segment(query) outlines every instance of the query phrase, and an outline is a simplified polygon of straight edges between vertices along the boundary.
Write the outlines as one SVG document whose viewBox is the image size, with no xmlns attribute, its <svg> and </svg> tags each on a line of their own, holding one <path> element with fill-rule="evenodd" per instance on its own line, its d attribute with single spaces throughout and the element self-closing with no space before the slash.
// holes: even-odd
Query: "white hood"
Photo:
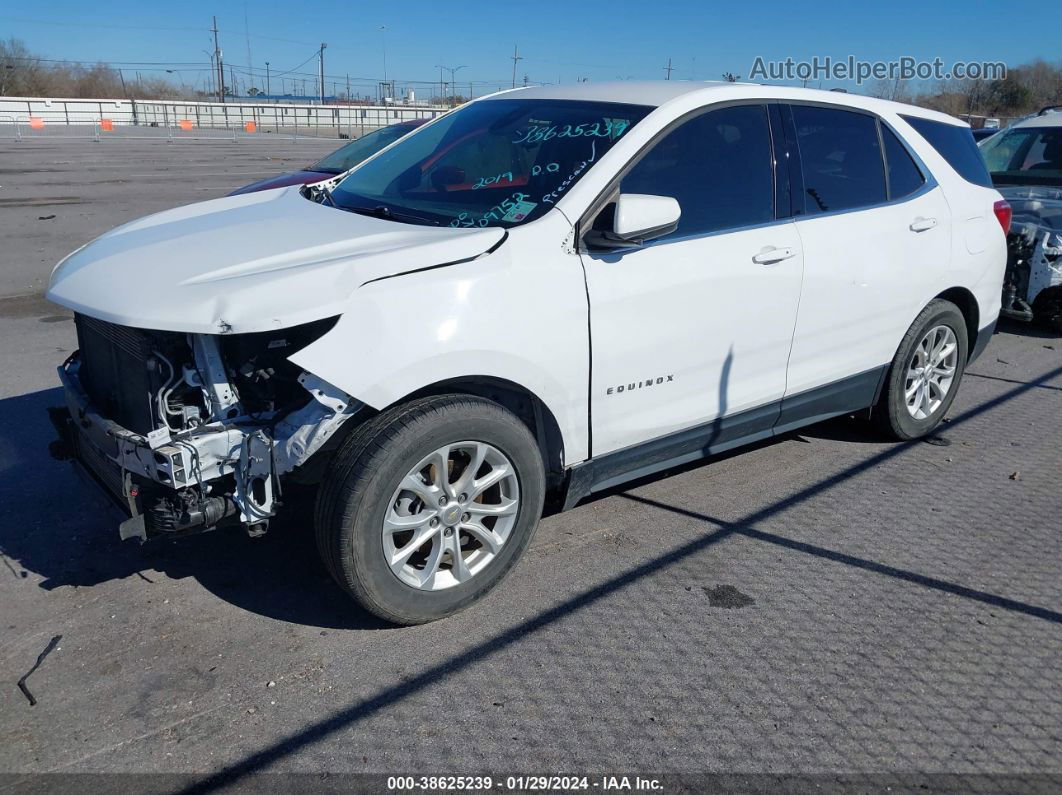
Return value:
<svg viewBox="0 0 1062 795">
<path fill-rule="evenodd" d="M 369 280 L 478 256 L 499 242 L 505 233 L 500 228 L 464 229 L 412 225 L 355 214 L 312 202 L 300 195 L 298 186 L 202 202 L 155 214 L 114 229 L 67 257 L 54 269 L 46 298 L 70 309 L 120 325 L 192 333 L 245 333 L 292 326 L 342 313 L 352 292 Z"/>
</svg>

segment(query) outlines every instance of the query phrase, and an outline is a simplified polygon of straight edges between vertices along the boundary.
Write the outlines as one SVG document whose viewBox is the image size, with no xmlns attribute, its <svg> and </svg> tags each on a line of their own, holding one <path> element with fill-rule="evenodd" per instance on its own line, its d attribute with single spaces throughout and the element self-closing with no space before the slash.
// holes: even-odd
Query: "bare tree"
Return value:
<svg viewBox="0 0 1062 795">
<path fill-rule="evenodd" d="M 31 52 L 22 41 L 13 38 L 0 42 L 0 96 L 44 96 L 82 98 L 108 98 L 125 96 L 121 76 L 116 70 L 104 63 L 87 66 L 77 63 L 49 63 L 39 55 Z M 134 95 L 148 99 L 181 97 L 185 92 L 164 78 L 149 78 L 139 82 Z"/>
</svg>

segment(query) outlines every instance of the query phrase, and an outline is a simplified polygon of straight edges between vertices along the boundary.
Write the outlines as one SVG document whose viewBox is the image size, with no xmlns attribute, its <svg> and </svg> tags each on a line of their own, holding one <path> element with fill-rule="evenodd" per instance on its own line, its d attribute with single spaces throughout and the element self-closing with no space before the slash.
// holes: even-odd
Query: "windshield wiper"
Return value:
<svg viewBox="0 0 1062 795">
<path fill-rule="evenodd" d="M 365 207 L 342 207 L 339 209 L 344 209 L 357 214 L 361 214 L 386 220 L 392 220 L 398 222 L 406 222 L 427 225 L 440 225 L 439 221 L 411 214 L 395 212 L 385 205 L 377 205 L 371 208 Z"/>
</svg>

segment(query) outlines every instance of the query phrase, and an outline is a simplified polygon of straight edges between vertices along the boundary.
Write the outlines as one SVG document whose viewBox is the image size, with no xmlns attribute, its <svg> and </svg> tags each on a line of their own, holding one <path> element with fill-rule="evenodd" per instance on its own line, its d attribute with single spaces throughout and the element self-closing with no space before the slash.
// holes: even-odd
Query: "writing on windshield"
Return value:
<svg viewBox="0 0 1062 795">
<path fill-rule="evenodd" d="M 535 219 L 549 210 L 612 146 L 652 109 L 643 106 L 563 100 L 498 99 L 473 103 L 423 128 L 355 171 L 335 189 L 333 196 L 337 206 L 353 209 L 389 209 L 422 218 L 425 222 L 457 228 L 516 225 Z"/>
</svg>

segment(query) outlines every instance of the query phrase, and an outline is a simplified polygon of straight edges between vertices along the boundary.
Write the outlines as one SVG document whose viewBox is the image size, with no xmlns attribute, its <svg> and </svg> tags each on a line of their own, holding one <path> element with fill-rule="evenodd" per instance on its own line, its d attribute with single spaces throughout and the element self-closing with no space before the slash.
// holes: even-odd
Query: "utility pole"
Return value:
<svg viewBox="0 0 1062 795">
<path fill-rule="evenodd" d="M 237 82 L 234 76 L 234 68 L 230 64 L 230 77 L 231 89 L 234 97 L 238 97 L 238 91 Z"/>
<path fill-rule="evenodd" d="M 265 62 L 266 70 L 266 79 L 267 83 L 266 88 L 266 92 L 267 96 L 271 94 L 270 85 L 270 62 Z"/>
<path fill-rule="evenodd" d="M 457 85 L 456 80 L 456 72 L 462 68 L 466 68 L 467 67 L 464 65 L 453 67 L 439 66 L 441 74 L 444 69 L 450 72 L 451 78 L 449 84 L 451 87 L 451 93 L 454 98 L 456 95 L 456 89 Z"/>
<path fill-rule="evenodd" d="M 387 25 L 382 25 L 378 27 L 381 34 L 383 61 L 383 82 L 387 83 L 387 65 L 386 42 L 386 37 Z"/>
<path fill-rule="evenodd" d="M 514 44 L 514 55 L 511 57 L 513 61 L 512 88 L 515 88 L 516 84 L 516 77 L 517 67 L 518 61 L 523 59 L 523 57 L 518 55 L 518 47 Z"/>
<path fill-rule="evenodd" d="M 322 41 L 319 52 L 319 72 L 320 78 L 319 82 L 320 96 L 320 101 L 323 106 L 325 99 L 324 61 L 324 51 L 327 45 Z"/>
<path fill-rule="evenodd" d="M 672 59 L 669 57 L 667 66 L 662 68 L 666 71 L 666 80 L 670 80 L 670 76 L 673 69 L 672 63 Z"/>
<path fill-rule="evenodd" d="M 218 102 L 225 102 L 224 72 L 223 68 L 222 55 L 218 42 L 218 31 L 216 21 L 216 16 L 214 16 L 212 29 L 214 37 L 215 47 L 215 57 L 218 73 Z"/>
<path fill-rule="evenodd" d="M 349 106 L 351 101 L 350 82 L 349 73 L 346 76 L 346 99 Z"/>
</svg>

